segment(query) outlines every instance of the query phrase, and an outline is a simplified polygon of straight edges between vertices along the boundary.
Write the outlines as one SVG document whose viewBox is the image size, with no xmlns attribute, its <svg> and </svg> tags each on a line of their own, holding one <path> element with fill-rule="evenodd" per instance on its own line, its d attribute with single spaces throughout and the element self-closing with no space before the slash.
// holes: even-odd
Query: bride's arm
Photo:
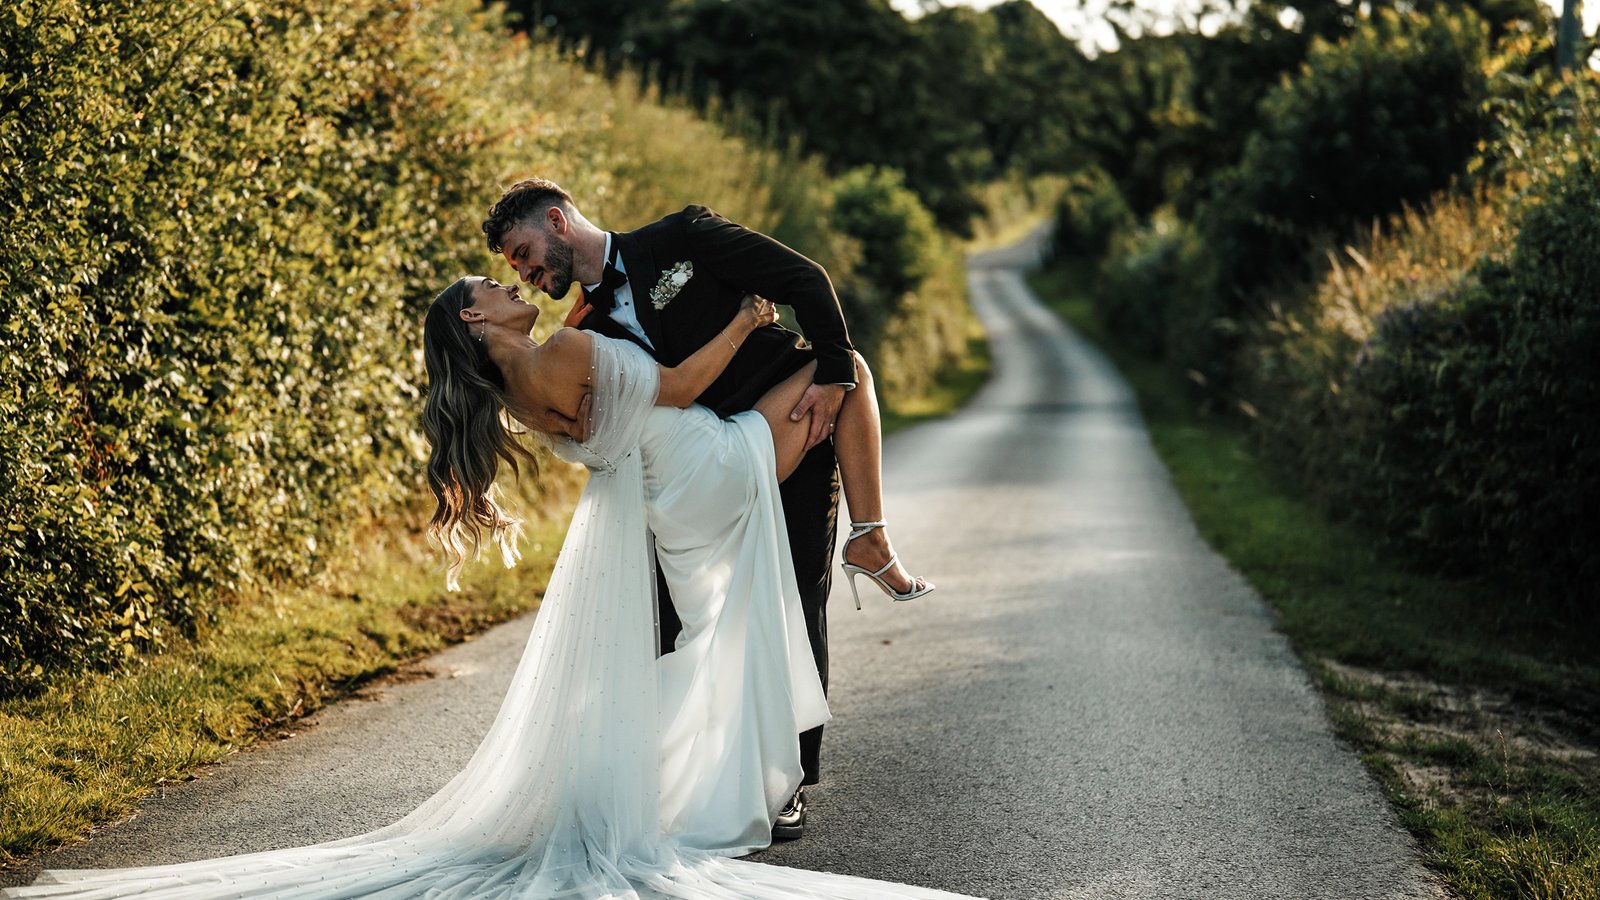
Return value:
<svg viewBox="0 0 1600 900">
<path fill-rule="evenodd" d="M 656 405 L 667 405 L 684 408 L 693 403 L 725 369 L 746 337 L 757 328 L 777 320 L 776 307 L 772 302 L 755 295 L 746 295 L 735 318 L 704 346 L 675 367 L 660 366 L 660 387 Z"/>
</svg>

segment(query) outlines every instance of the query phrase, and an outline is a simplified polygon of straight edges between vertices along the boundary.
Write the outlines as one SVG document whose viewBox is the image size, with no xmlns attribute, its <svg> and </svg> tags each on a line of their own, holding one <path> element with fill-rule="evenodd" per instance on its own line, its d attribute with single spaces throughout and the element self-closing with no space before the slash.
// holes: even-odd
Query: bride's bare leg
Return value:
<svg viewBox="0 0 1600 900">
<path fill-rule="evenodd" d="M 856 354 L 857 387 L 846 394 L 837 419 L 833 437 L 843 490 L 853 522 L 882 521 L 883 515 L 881 480 L 881 422 L 870 370 L 860 355 Z M 801 460 L 810 425 L 809 416 L 795 423 L 788 416 L 814 378 L 815 363 L 806 366 L 765 394 L 755 407 L 766 418 L 772 431 L 777 458 L 778 481 L 784 481 Z M 894 553 L 884 529 L 875 529 L 846 545 L 845 561 L 874 572 L 888 562 Z M 899 564 L 882 576 L 891 587 L 903 593 L 913 588 L 913 581 Z"/>
</svg>

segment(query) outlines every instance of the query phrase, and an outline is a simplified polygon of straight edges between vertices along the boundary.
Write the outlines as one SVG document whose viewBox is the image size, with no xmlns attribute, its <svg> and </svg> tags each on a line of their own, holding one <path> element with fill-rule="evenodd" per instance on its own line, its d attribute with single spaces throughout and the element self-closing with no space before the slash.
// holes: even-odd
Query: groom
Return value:
<svg viewBox="0 0 1600 900">
<path fill-rule="evenodd" d="M 839 485 L 830 435 L 846 391 L 854 387 L 854 360 L 840 305 L 824 269 L 770 237 L 736 225 L 704 206 L 691 206 L 632 232 L 604 233 L 580 214 L 570 194 L 552 182 L 536 178 L 513 185 L 492 207 L 482 225 L 490 251 L 501 254 L 522 280 L 559 300 L 576 280 L 584 291 L 565 323 L 638 344 L 664 365 L 675 366 L 715 337 L 737 310 L 744 295 L 754 293 L 791 308 L 810 346 L 804 346 L 799 335 L 776 324 L 760 328 L 746 339 L 723 374 L 696 400 L 724 418 L 749 409 L 768 389 L 814 359 L 818 362 L 815 379 L 791 414 L 795 421 L 812 414 L 806 457 L 779 487 L 809 639 L 824 689 L 828 681 L 825 602 L 829 592 Z M 775 840 L 800 837 L 805 819 L 804 785 L 817 784 L 822 727 L 800 734 L 803 785 L 779 816 L 772 832 Z M 659 583 L 662 653 L 671 652 L 680 626 L 664 583 Z"/>
</svg>

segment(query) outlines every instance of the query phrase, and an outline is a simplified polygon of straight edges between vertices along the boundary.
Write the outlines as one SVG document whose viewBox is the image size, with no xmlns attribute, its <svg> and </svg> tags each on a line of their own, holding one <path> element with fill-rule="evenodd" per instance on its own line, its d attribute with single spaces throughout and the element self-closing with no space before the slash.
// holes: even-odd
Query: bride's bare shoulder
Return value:
<svg viewBox="0 0 1600 900">
<path fill-rule="evenodd" d="M 563 370 L 582 371 L 586 376 L 592 364 L 593 338 L 589 333 L 575 328 L 563 327 L 550 336 L 545 345 L 548 361 L 553 365 Z"/>
<path fill-rule="evenodd" d="M 547 342 L 553 347 L 559 347 L 571 352 L 584 349 L 592 348 L 593 340 L 591 333 L 574 327 L 564 326 L 552 334 Z"/>
</svg>

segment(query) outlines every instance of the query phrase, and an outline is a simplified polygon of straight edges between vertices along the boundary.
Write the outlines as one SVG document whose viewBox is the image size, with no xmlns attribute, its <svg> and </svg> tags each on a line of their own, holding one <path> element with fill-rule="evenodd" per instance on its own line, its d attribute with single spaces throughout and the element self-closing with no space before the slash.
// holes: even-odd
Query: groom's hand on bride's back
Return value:
<svg viewBox="0 0 1600 900">
<path fill-rule="evenodd" d="M 546 410 L 543 416 L 538 421 L 538 429 L 548 434 L 566 436 L 580 443 L 585 442 L 589 436 L 590 414 L 592 393 L 585 392 L 580 401 L 575 418 L 570 418 L 552 408 Z"/>
</svg>

